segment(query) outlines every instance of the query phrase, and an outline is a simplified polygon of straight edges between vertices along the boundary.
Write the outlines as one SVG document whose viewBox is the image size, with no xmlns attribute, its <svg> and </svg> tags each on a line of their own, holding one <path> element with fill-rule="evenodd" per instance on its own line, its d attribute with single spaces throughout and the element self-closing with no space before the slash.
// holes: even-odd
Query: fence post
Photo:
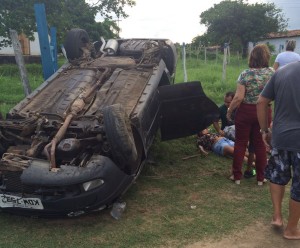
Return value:
<svg viewBox="0 0 300 248">
<path fill-rule="evenodd" d="M 184 76 L 184 82 L 187 82 L 188 81 L 186 69 L 186 56 L 185 43 L 183 42 L 182 48 L 183 46 L 182 53 L 183 68 Z"/>
<path fill-rule="evenodd" d="M 51 36 L 50 42 L 50 46 L 51 58 L 53 63 L 53 67 L 54 71 L 57 71 L 58 69 L 57 52 L 57 46 L 56 35 L 57 31 L 56 33 L 56 28 L 54 27 L 50 27 L 50 38 Z"/>
<path fill-rule="evenodd" d="M 43 71 L 43 76 L 45 80 L 49 78 L 56 70 L 55 60 L 53 63 L 52 56 L 57 56 L 57 54 L 51 54 L 51 53 L 48 34 L 48 26 L 46 18 L 45 5 L 42 3 L 35 3 L 34 6 L 36 20 L 39 39 L 41 54 L 42 63 Z M 53 47 L 57 45 L 54 43 L 54 39 L 51 45 Z M 57 32 L 54 30 L 52 30 L 52 35 L 53 35 Z"/>
<path fill-rule="evenodd" d="M 228 47 L 228 43 L 224 43 L 224 50 L 223 63 L 223 67 L 222 78 L 222 82 L 225 82 L 226 76 L 226 71 L 227 59 L 228 49 L 227 51 Z"/>
<path fill-rule="evenodd" d="M 27 96 L 31 93 L 31 89 L 30 87 L 26 69 L 23 56 L 22 53 L 21 45 L 19 41 L 17 31 L 11 29 L 9 30 L 15 55 L 16 62 L 19 68 L 21 80 L 22 82 L 25 95 L 26 96 Z"/>
</svg>

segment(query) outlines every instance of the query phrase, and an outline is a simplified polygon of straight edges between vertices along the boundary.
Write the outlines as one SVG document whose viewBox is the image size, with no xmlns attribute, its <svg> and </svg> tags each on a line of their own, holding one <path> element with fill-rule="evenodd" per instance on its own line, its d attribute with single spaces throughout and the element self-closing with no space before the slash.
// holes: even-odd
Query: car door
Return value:
<svg viewBox="0 0 300 248">
<path fill-rule="evenodd" d="M 180 83 L 172 85 L 162 86 L 158 88 L 159 97 L 161 102 L 161 107 L 160 111 L 161 117 L 161 140 L 168 140 L 192 135 L 206 128 L 219 118 L 219 110 L 217 105 L 210 99 L 206 96 L 199 81 L 193 81 L 195 82 Z"/>
</svg>

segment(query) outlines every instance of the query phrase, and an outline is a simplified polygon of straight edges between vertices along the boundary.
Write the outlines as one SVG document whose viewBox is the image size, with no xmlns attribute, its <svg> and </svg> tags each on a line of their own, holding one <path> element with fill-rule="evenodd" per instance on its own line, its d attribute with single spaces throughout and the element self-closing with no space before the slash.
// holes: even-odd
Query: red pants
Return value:
<svg viewBox="0 0 300 248">
<path fill-rule="evenodd" d="M 243 161 L 247 147 L 249 141 L 251 141 L 254 147 L 254 151 L 256 158 L 256 169 L 257 181 L 263 181 L 264 177 L 264 170 L 267 164 L 266 148 L 262 139 L 260 132 L 260 128 L 259 123 L 257 117 L 256 104 L 246 104 L 242 103 L 236 112 L 235 119 L 235 128 L 236 136 L 234 148 L 234 155 L 232 167 L 232 171 L 235 180 L 240 180 L 242 176 L 242 171 Z M 271 121 L 271 107 L 269 110 L 269 125 Z"/>
</svg>

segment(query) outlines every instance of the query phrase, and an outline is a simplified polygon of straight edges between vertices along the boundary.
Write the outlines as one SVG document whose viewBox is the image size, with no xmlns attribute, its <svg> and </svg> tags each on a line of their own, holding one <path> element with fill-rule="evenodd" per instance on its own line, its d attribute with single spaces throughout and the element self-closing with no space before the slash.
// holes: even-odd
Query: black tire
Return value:
<svg viewBox="0 0 300 248">
<path fill-rule="evenodd" d="M 103 111 L 104 125 L 107 139 L 111 147 L 111 151 L 114 161 L 121 170 L 128 174 L 134 174 L 139 166 L 140 156 L 137 151 L 132 130 L 130 122 L 125 110 L 120 104 L 116 104 L 105 107 Z"/>
<path fill-rule="evenodd" d="M 0 145 L 0 154 L 1 158 L 2 156 L 5 152 L 6 150 L 2 145 L 1 143 Z"/>
<path fill-rule="evenodd" d="M 67 58 L 72 60 L 80 58 L 83 54 L 83 52 L 81 49 L 81 48 L 86 46 L 89 42 L 89 37 L 86 31 L 82 29 L 77 28 L 73 28 L 75 29 L 72 29 L 67 33 L 64 45 L 65 51 L 66 49 Z"/>
<path fill-rule="evenodd" d="M 169 45 L 168 46 L 163 52 L 163 59 L 170 73 L 170 75 L 174 74 L 176 69 L 176 60 L 177 62 L 176 53 L 176 49 L 174 45 L 174 44 L 169 41 L 168 40 Z"/>
</svg>

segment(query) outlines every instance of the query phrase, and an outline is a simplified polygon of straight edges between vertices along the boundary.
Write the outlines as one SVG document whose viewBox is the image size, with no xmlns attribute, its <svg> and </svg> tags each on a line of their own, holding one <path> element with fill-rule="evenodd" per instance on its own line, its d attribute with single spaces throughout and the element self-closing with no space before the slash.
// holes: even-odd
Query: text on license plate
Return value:
<svg viewBox="0 0 300 248">
<path fill-rule="evenodd" d="M 34 209 L 44 209 L 43 205 L 40 199 L 38 198 L 25 198 L 17 196 L 10 195 L 4 194 L 0 194 L 0 207 L 4 208 L 13 207 L 25 208 Z"/>
</svg>

